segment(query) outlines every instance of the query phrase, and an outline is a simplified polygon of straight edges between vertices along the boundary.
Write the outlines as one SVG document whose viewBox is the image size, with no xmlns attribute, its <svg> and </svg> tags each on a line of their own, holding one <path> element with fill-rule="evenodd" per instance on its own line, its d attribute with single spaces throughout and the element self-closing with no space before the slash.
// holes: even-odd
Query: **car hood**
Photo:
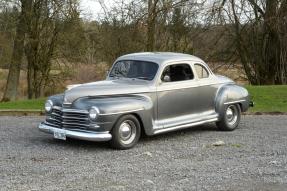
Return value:
<svg viewBox="0 0 287 191">
<path fill-rule="evenodd" d="M 72 103 L 77 99 L 81 97 L 98 96 L 116 95 L 129 94 L 141 93 L 150 92 L 151 90 L 147 81 L 134 79 L 119 79 L 115 80 L 107 80 L 89 83 L 83 84 L 78 84 L 69 86 L 65 93 L 64 102 L 67 103 Z"/>
</svg>

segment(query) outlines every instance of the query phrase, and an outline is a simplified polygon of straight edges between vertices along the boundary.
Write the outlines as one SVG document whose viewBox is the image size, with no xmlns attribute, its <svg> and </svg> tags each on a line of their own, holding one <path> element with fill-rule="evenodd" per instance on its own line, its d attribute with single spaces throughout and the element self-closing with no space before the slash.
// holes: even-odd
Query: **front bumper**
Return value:
<svg viewBox="0 0 287 191">
<path fill-rule="evenodd" d="M 80 130 L 76 129 L 72 130 L 64 129 L 66 137 L 82 140 L 91 141 L 97 141 L 95 142 L 102 141 L 108 141 L 112 139 L 112 135 L 108 132 L 96 132 L 92 131 Z M 40 123 L 38 127 L 40 131 L 51 134 L 55 134 L 53 133 L 59 129 L 48 125 L 44 123 Z"/>
</svg>

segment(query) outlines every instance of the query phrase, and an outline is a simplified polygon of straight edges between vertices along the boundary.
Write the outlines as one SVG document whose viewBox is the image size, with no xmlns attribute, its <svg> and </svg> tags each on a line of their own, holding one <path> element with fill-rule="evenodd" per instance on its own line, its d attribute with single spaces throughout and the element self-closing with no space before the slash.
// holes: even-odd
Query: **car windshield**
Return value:
<svg viewBox="0 0 287 191">
<path fill-rule="evenodd" d="M 153 80 L 157 72 L 158 68 L 158 64 L 152 62 L 142 61 L 126 60 L 122 60 L 124 61 L 119 61 L 115 64 L 114 65 L 111 71 L 109 76 L 112 77 L 114 77 L 133 78 L 145 80 Z"/>
</svg>

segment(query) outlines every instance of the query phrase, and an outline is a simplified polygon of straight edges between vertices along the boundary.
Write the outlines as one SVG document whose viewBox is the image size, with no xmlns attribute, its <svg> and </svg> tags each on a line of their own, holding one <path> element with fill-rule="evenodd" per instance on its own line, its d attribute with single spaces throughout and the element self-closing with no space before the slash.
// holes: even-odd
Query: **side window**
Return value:
<svg viewBox="0 0 287 191">
<path fill-rule="evenodd" d="M 170 65 L 165 68 L 162 74 L 161 79 L 164 82 L 172 82 L 179 81 L 190 80 L 194 78 L 194 76 L 192 72 L 191 68 L 189 64 L 173 64 L 175 65 Z"/>
<path fill-rule="evenodd" d="M 209 74 L 206 68 L 203 66 L 199 64 L 195 64 L 194 66 L 195 68 L 196 74 L 197 72 L 198 78 L 202 79 L 200 78 L 208 78 L 209 76 Z"/>
</svg>

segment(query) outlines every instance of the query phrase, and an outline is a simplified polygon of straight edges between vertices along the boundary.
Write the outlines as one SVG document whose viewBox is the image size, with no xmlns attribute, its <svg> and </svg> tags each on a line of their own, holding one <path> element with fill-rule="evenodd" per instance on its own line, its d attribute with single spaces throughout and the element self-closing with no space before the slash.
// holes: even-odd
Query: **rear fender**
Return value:
<svg viewBox="0 0 287 191">
<path fill-rule="evenodd" d="M 220 87 L 216 95 L 215 104 L 215 109 L 218 114 L 219 114 L 220 118 L 223 116 L 225 109 L 228 105 L 233 104 L 238 104 L 240 107 L 242 112 L 246 112 L 249 107 L 250 100 L 248 91 L 243 87 L 235 84 L 227 84 Z"/>
</svg>

